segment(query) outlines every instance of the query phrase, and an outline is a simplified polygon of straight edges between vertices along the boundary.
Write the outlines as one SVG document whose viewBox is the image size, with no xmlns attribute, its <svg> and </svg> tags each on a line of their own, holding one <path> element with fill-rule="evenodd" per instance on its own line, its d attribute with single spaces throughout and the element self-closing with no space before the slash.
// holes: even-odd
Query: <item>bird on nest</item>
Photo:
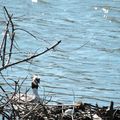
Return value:
<svg viewBox="0 0 120 120">
<path fill-rule="evenodd" d="M 43 101 L 40 97 L 38 93 L 38 89 L 40 81 L 40 77 L 36 75 L 34 75 L 32 79 L 31 86 L 33 94 L 32 95 L 19 93 L 20 94 L 15 94 L 12 98 L 12 100 L 14 100 L 18 102 L 31 102 L 38 103 L 36 102 L 42 103 Z"/>
</svg>

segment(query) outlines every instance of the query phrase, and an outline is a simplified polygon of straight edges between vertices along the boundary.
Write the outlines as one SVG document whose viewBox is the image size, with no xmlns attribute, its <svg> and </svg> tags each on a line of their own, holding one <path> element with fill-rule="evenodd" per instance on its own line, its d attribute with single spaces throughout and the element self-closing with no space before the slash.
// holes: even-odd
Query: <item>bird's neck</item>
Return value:
<svg viewBox="0 0 120 120">
<path fill-rule="evenodd" d="M 34 98 L 39 98 L 38 89 L 36 88 L 31 89 L 33 90 L 33 95 L 36 97 Z"/>
</svg>

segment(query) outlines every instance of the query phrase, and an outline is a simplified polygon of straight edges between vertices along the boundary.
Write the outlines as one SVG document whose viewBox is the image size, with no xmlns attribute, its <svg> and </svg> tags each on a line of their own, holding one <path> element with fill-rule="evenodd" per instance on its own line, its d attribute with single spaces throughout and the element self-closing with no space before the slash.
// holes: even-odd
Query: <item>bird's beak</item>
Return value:
<svg viewBox="0 0 120 120">
<path fill-rule="evenodd" d="M 35 80 L 39 83 L 40 83 L 40 79 L 38 78 Z"/>
</svg>

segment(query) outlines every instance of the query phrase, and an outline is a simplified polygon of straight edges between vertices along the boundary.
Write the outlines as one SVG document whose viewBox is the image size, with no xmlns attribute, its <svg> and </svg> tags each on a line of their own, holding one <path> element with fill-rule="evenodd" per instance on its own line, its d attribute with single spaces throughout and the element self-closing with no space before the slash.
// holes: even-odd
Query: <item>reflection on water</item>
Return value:
<svg viewBox="0 0 120 120">
<path fill-rule="evenodd" d="M 6 6 L 10 12 L 14 14 L 14 20 L 16 27 L 20 27 L 29 31 L 33 33 L 39 39 L 36 40 L 27 34 L 21 31 L 17 32 L 16 37 L 16 41 L 19 46 L 19 50 L 24 53 L 25 52 L 29 52 L 28 56 L 32 53 L 39 52 L 45 49 L 56 41 L 62 40 L 62 42 L 55 50 L 35 59 L 32 64 L 26 63 L 15 66 L 11 69 L 3 73 L 8 80 L 13 86 L 13 80 L 18 79 L 22 81 L 24 77 L 28 76 L 23 87 L 24 92 L 25 88 L 30 86 L 31 75 L 35 73 L 39 74 L 42 80 L 41 83 L 41 87 L 39 92 L 42 96 L 44 93 L 49 96 L 53 96 L 52 100 L 57 100 L 61 101 L 65 103 L 72 103 L 75 95 L 76 100 L 81 100 L 86 102 L 106 104 L 111 100 L 115 101 L 116 105 L 120 104 L 119 102 L 120 98 L 120 82 L 119 84 L 120 76 L 120 33 L 120 1 L 94 1 L 84 0 L 86 1 L 72 0 L 71 1 L 65 0 L 56 1 L 50 0 L 38 0 L 38 2 L 34 3 L 30 0 L 7 0 L 5 1 L 0 1 L 0 25 L 1 23 L 0 31 L 2 34 L 2 29 L 4 25 L 4 14 L 2 10 L 2 6 Z M 24 56 L 23 54 L 20 56 L 15 56 L 17 61 Z M 3 84 L 4 82 L 0 82 Z"/>
</svg>

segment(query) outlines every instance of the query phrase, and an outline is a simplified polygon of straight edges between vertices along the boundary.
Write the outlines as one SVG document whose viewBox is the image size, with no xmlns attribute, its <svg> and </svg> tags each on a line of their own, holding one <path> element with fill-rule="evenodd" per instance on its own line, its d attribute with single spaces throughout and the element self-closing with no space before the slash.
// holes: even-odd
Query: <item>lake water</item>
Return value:
<svg viewBox="0 0 120 120">
<path fill-rule="evenodd" d="M 13 84 L 13 80 L 19 80 L 22 81 L 27 75 L 27 78 L 23 87 L 23 91 L 30 87 L 31 76 L 34 74 L 39 74 L 41 77 L 41 86 L 39 91 L 40 95 L 48 96 L 47 99 L 49 99 L 51 95 L 53 100 L 69 104 L 72 104 L 73 100 L 92 103 L 93 104 L 109 105 L 109 101 L 114 101 L 116 105 L 120 105 L 120 0 L 40 0 L 36 3 L 34 3 L 30 0 L 0 0 L 0 31 L 1 33 L 0 38 L 2 38 L 2 31 L 5 26 L 4 21 L 5 19 L 3 10 L 3 6 L 6 6 L 9 12 L 9 13 L 13 14 L 14 19 L 13 20 L 16 27 L 22 28 L 30 32 L 38 38 L 38 41 L 28 34 L 22 31 L 17 31 L 16 38 L 16 42 L 15 46 L 18 47 L 14 49 L 13 53 L 17 52 L 17 53 L 21 52 L 19 55 L 14 53 L 12 61 L 19 60 L 24 58 L 31 54 L 37 53 L 44 51 L 48 47 L 52 45 L 56 42 L 60 40 L 62 41 L 58 47 L 54 50 L 34 59 L 31 64 L 28 63 L 20 64 L 2 72 L 5 77 L 9 83 Z M 3 87 L 10 91 L 11 90 L 10 86 L 6 85 L 5 82 L 1 77 L 0 79 L 2 84 L 5 84 Z"/>
</svg>

